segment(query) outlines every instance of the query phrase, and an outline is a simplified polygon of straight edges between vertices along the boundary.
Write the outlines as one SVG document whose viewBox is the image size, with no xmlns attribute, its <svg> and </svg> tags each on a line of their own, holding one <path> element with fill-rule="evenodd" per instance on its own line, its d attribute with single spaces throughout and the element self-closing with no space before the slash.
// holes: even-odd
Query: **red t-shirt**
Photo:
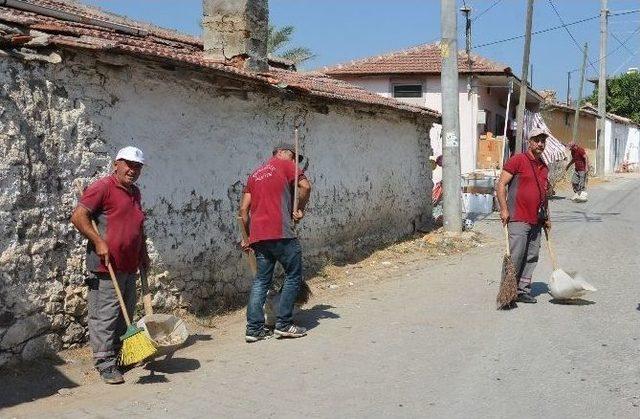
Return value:
<svg viewBox="0 0 640 419">
<path fill-rule="evenodd" d="M 111 262 L 115 272 L 135 273 L 139 268 L 143 237 L 143 223 L 145 218 L 141 205 L 141 195 L 139 190 L 134 184 L 130 191 L 118 182 L 114 174 L 95 181 L 87 188 L 80 199 L 79 204 L 91 212 L 93 218 L 96 222 L 101 236 L 107 243 Z M 97 255 L 93 243 L 89 240 L 87 248 L 87 270 L 94 272 L 107 272 L 106 267 Z"/>
<path fill-rule="evenodd" d="M 534 157 L 530 152 L 514 155 L 505 164 L 502 169 L 514 175 L 508 187 L 508 195 L 507 202 L 511 221 L 525 222 L 534 225 L 538 224 L 538 209 L 542 203 L 546 203 L 546 194 L 548 186 L 548 168 L 543 161 Z"/>
<path fill-rule="evenodd" d="M 250 216 L 250 231 L 249 240 L 250 244 L 262 241 L 296 237 L 293 227 L 292 213 L 293 209 L 293 190 L 296 166 L 292 160 L 284 160 L 273 157 L 265 164 L 252 173 L 249 177 L 244 193 L 251 193 Z M 305 179 L 304 173 L 298 169 L 298 179 Z"/>
<path fill-rule="evenodd" d="M 571 149 L 572 160 L 574 161 L 575 165 L 575 171 L 580 172 L 586 171 L 586 154 L 585 150 L 581 147 L 577 146 L 577 147 Z"/>
</svg>

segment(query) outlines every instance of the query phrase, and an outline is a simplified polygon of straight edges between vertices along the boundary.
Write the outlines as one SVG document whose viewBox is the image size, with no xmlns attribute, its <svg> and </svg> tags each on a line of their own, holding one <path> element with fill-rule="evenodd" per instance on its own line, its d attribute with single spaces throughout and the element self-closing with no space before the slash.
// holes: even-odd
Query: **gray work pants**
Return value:
<svg viewBox="0 0 640 419">
<path fill-rule="evenodd" d="M 572 177 L 572 186 L 575 193 L 579 193 L 585 190 L 586 188 L 586 183 L 587 173 L 584 171 L 575 171 Z"/>
<path fill-rule="evenodd" d="M 112 281 L 108 273 L 91 273 L 86 281 L 89 288 L 88 297 L 88 323 L 90 343 L 96 365 L 100 370 L 115 364 L 118 353 L 121 347 L 120 336 L 126 332 L 126 326 Z M 116 277 L 131 320 L 136 304 L 136 280 L 137 274 L 131 273 L 116 272 Z"/>
<path fill-rule="evenodd" d="M 531 289 L 532 276 L 538 261 L 539 255 L 541 236 L 541 226 L 528 224 L 523 222 L 509 222 L 508 225 L 510 250 L 512 259 L 518 279 L 518 293 L 529 293 Z"/>
</svg>

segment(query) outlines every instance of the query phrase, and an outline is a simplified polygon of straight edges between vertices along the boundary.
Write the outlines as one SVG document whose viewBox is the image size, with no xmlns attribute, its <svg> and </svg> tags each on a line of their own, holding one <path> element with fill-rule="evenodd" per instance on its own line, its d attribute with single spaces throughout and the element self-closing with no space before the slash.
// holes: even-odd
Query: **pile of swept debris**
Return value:
<svg viewBox="0 0 640 419">
<path fill-rule="evenodd" d="M 473 231 L 467 231 L 460 234 L 449 234 L 441 228 L 426 234 L 416 235 L 410 239 L 379 249 L 372 249 L 356 261 L 351 261 L 343 263 L 328 260 L 308 281 L 312 289 L 334 289 L 344 286 L 353 286 L 356 282 L 381 280 L 390 277 L 404 266 L 427 260 L 432 260 L 451 255 L 459 254 L 470 249 L 483 246 L 484 238 L 481 234 Z"/>
</svg>

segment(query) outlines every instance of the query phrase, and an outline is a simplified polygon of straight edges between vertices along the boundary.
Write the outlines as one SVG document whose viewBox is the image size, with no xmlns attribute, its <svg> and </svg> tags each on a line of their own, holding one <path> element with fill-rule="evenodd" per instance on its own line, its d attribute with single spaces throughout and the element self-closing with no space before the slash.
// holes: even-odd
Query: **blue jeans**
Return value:
<svg viewBox="0 0 640 419">
<path fill-rule="evenodd" d="M 257 273 L 252 285 L 247 311 L 247 335 L 255 335 L 264 329 L 264 306 L 267 292 L 271 285 L 276 262 L 280 262 L 284 269 L 286 275 L 281 292 L 276 324 L 276 329 L 284 329 L 292 324 L 294 304 L 298 295 L 302 279 L 302 260 L 301 247 L 297 238 L 289 239 L 270 240 L 258 242 L 252 245 L 257 261 Z"/>
</svg>

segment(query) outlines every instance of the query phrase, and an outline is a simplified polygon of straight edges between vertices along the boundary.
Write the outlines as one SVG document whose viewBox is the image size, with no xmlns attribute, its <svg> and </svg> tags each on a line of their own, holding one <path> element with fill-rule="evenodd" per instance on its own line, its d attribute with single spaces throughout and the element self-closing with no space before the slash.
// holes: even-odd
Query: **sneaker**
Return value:
<svg viewBox="0 0 640 419">
<path fill-rule="evenodd" d="M 251 334 L 247 333 L 245 336 L 245 340 L 247 343 L 251 343 L 270 338 L 272 336 L 272 332 L 268 329 L 266 328 L 256 334 Z"/>
<path fill-rule="evenodd" d="M 517 297 L 517 302 L 534 304 L 535 303 L 537 303 L 537 301 L 531 294 L 527 293 L 519 293 Z"/>
<path fill-rule="evenodd" d="M 572 201 L 576 201 L 579 197 L 579 194 L 577 193 L 575 193 L 573 197 L 571 199 Z"/>
<path fill-rule="evenodd" d="M 108 384 L 120 384 L 124 383 L 124 379 L 121 373 L 116 365 L 112 365 L 103 369 L 99 371 L 101 377 L 104 382 Z"/>
<path fill-rule="evenodd" d="M 302 337 L 306 335 L 306 328 L 294 325 L 290 325 L 282 329 L 275 328 L 274 332 L 277 338 L 295 338 Z"/>
</svg>

